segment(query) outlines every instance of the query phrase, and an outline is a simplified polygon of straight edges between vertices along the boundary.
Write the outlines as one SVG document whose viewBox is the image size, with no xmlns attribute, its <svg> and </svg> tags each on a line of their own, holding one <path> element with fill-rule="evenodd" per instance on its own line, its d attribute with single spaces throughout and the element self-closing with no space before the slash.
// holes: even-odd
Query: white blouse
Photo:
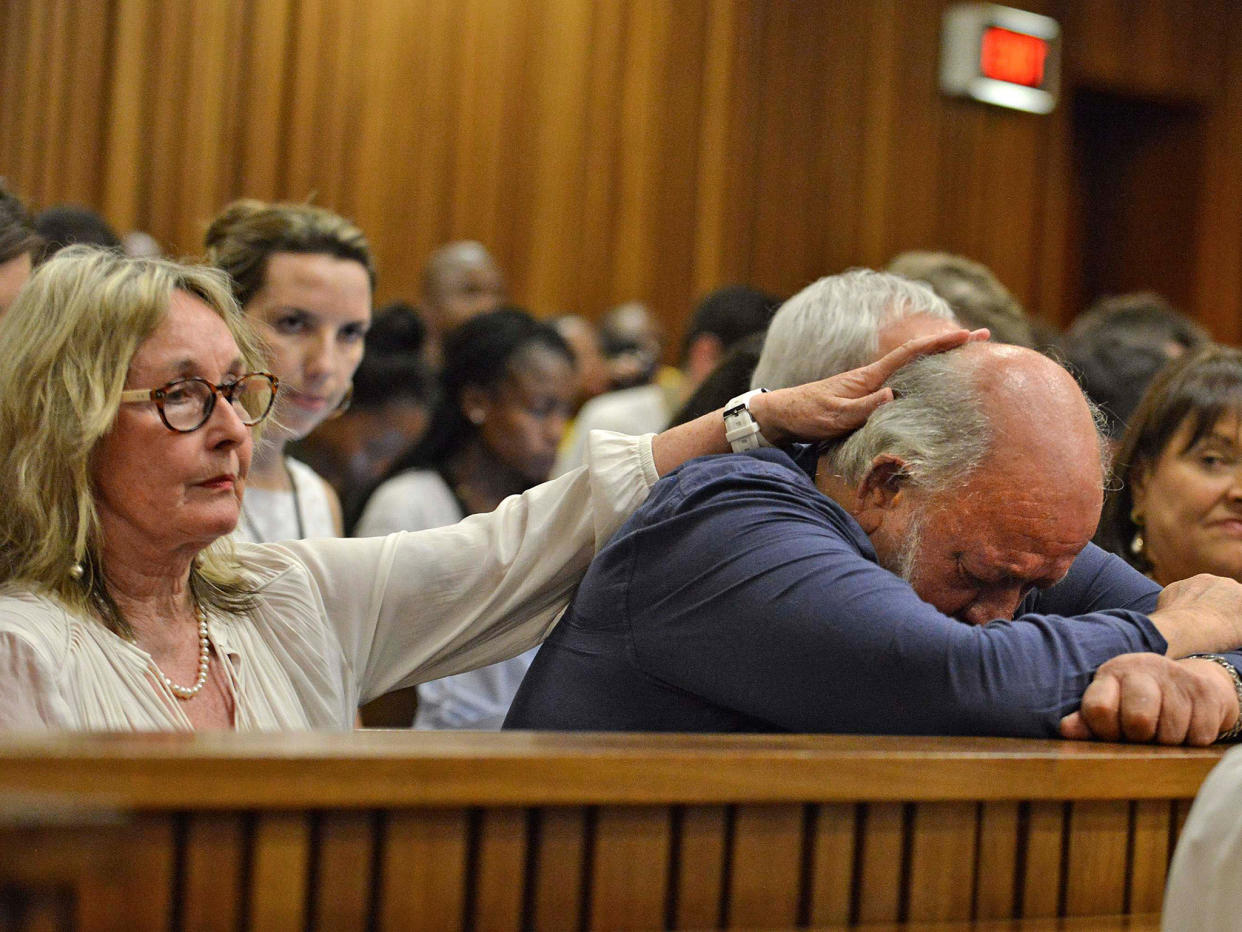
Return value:
<svg viewBox="0 0 1242 932">
<path fill-rule="evenodd" d="M 447 527 L 383 537 L 236 545 L 258 588 L 257 607 L 249 616 L 209 615 L 211 639 L 232 685 L 237 729 L 351 728 L 358 705 L 388 691 L 512 657 L 545 639 L 596 550 L 640 504 L 657 478 L 649 439 L 601 433 L 592 437 L 590 466 L 506 499 L 496 510 Z M 0 596 L 0 728 L 188 730 L 191 726 L 149 655 L 92 619 L 71 614 L 57 600 L 10 586 Z"/>
</svg>

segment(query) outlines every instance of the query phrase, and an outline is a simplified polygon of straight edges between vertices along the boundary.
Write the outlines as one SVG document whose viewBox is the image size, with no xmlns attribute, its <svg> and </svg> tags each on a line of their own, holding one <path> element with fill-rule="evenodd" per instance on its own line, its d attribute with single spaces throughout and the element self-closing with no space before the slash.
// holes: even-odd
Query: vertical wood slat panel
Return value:
<svg viewBox="0 0 1242 932">
<path fill-rule="evenodd" d="M 1072 803 L 1069 830 L 1066 879 L 1065 914 L 1069 916 L 1120 914 L 1124 908 L 1130 809 L 1128 801 L 1081 801 Z"/>
<path fill-rule="evenodd" d="M 646 299 L 652 293 L 654 259 L 658 252 L 653 236 L 656 205 L 653 197 L 659 168 L 655 159 L 662 133 L 669 128 L 659 126 L 658 100 L 662 90 L 657 78 L 668 45 L 669 7 L 663 4 L 642 4 L 633 6 L 626 36 L 628 43 L 623 61 L 621 96 L 618 102 L 622 143 L 615 182 L 619 188 L 619 199 L 615 224 L 615 249 L 613 259 L 613 291 Z"/>
<path fill-rule="evenodd" d="M 591 929 L 631 929 L 660 927 L 664 924 L 670 845 L 670 813 L 666 807 L 633 806 L 629 807 L 601 807 L 596 814 L 590 897 L 591 908 L 588 924 Z"/>
<path fill-rule="evenodd" d="M 863 824 L 862 850 L 856 869 L 859 878 L 856 909 L 856 921 L 862 923 L 900 922 L 902 877 L 904 849 L 904 805 L 899 803 L 877 803 L 866 806 Z"/>
<path fill-rule="evenodd" d="M 316 924 L 320 928 L 338 930 L 367 928 L 370 917 L 375 829 L 373 816 L 367 812 L 328 812 L 320 818 L 316 854 L 315 888 L 311 893 Z"/>
<path fill-rule="evenodd" d="M 734 824 L 727 924 L 736 927 L 778 926 L 789 927 L 797 926 L 801 892 L 804 807 L 793 805 L 754 805 L 737 807 Z"/>
<path fill-rule="evenodd" d="M 66 123 L 60 142 L 64 165 L 58 200 L 82 204 L 101 205 L 103 149 L 100 143 L 105 131 L 105 113 L 110 109 L 107 95 L 108 59 L 108 34 L 111 3 L 73 4 L 72 87 L 66 109 Z M 129 228 L 120 224 L 117 231 L 123 234 Z"/>
<path fill-rule="evenodd" d="M 709 5 L 701 1 L 670 4 L 668 22 L 662 25 L 663 60 L 657 70 L 656 104 L 653 114 L 656 124 L 647 131 L 652 138 L 649 199 L 651 204 L 648 247 L 643 258 L 648 267 L 647 299 L 665 318 L 669 335 L 678 345 L 685 333 L 683 324 L 700 296 L 693 293 L 696 190 L 703 100 L 702 81 L 703 44 Z"/>
<path fill-rule="evenodd" d="M 299 0 L 296 6 L 294 37 L 288 50 L 290 57 L 286 123 L 288 132 L 283 149 L 284 168 L 282 197 L 294 201 L 305 201 L 314 191 L 316 166 L 321 148 L 322 125 L 317 107 L 320 83 L 325 79 L 320 57 L 326 29 L 325 0 Z"/>
<path fill-rule="evenodd" d="M 913 922 L 956 920 L 970 920 L 972 911 L 972 893 L 975 879 L 977 812 L 976 804 L 967 802 L 920 803 L 915 807 L 911 836 L 907 920 Z"/>
<path fill-rule="evenodd" d="M 130 832 L 124 833 L 125 863 L 114 873 L 89 872 L 79 885 L 75 927 L 86 931 L 118 928 L 153 929 L 169 927 L 172 919 L 175 858 L 174 818 L 171 814 L 141 815 Z"/>
<path fill-rule="evenodd" d="M 1127 911 L 1131 913 L 1159 913 L 1162 905 L 1165 881 L 1172 852 L 1169 848 L 1172 802 L 1167 800 L 1140 800 L 1134 802 L 1131 863 L 1128 878 Z"/>
<path fill-rule="evenodd" d="M 148 177 L 143 195 L 146 200 L 150 230 L 175 254 L 191 254 L 197 244 L 181 240 L 180 218 L 184 193 L 179 190 L 182 177 L 181 165 L 190 156 L 184 144 L 185 97 L 190 83 L 190 74 L 184 63 L 190 60 L 191 33 L 188 0 L 176 0 L 164 6 L 153 5 L 153 14 L 145 42 L 155 42 L 146 56 L 155 60 L 154 72 L 163 75 L 166 85 L 157 96 L 143 95 L 143 107 L 149 109 L 149 115 L 144 112 L 142 137 L 147 150 L 141 169 Z"/>
<path fill-rule="evenodd" d="M 680 929 L 709 928 L 719 925 L 725 865 L 728 854 L 726 843 L 728 821 L 727 810 L 722 806 L 686 806 L 681 813 L 678 855 L 679 862 L 676 866 L 677 885 L 674 894 L 675 908 L 672 925 Z"/>
<path fill-rule="evenodd" d="M 395 292 L 413 297 L 420 293 L 419 265 L 434 248 L 452 236 L 452 205 L 457 176 L 461 169 L 455 160 L 454 137 L 461 90 L 457 80 L 461 72 L 461 45 L 456 36 L 462 25 L 455 0 L 429 0 L 419 8 L 418 29 L 428 37 L 426 42 L 412 43 L 418 52 L 412 63 L 411 125 L 403 131 L 399 122 L 392 143 L 410 165 L 408 199 L 403 209 L 386 215 L 396 235 L 392 257 L 384 266 L 386 279 L 391 275 L 398 290 L 405 281 L 405 290 Z"/>
<path fill-rule="evenodd" d="M 7 88 L 16 87 L 23 57 L 27 51 L 27 44 L 15 41 L 13 37 L 25 31 L 22 25 L 22 11 L 17 2 L 0 4 L 0 92 Z M 8 175 L 7 184 L 13 187 L 19 179 L 10 176 L 16 162 L 17 138 L 15 128 L 17 121 L 17 107 L 12 101 L 0 108 L 0 179 Z"/>
<path fill-rule="evenodd" d="M 305 924 L 309 879 L 308 874 L 312 856 L 309 814 L 304 812 L 266 812 L 257 816 L 253 832 L 251 869 L 247 923 L 249 927 L 258 930 L 282 930 Z"/>
<path fill-rule="evenodd" d="M 586 180 L 580 169 L 586 148 L 586 97 L 581 91 L 587 86 L 591 64 L 591 9 L 586 5 L 558 8 L 546 2 L 538 4 L 543 16 L 533 29 L 534 54 L 530 63 L 535 75 L 535 100 L 530 113 L 531 123 L 525 130 L 532 138 L 532 156 L 526 168 L 532 200 L 528 223 L 529 237 L 522 241 L 520 266 L 526 270 L 524 290 L 530 307 L 549 311 L 573 307 L 575 296 L 558 273 L 560 262 L 576 267 L 581 261 L 583 219 L 580 210 Z"/>
<path fill-rule="evenodd" d="M 150 149 L 149 128 L 145 121 L 147 94 L 145 76 L 151 53 L 148 43 L 152 22 L 152 6 L 145 0 L 117 0 L 116 24 L 113 35 L 108 117 L 104 130 L 101 207 L 108 220 L 123 230 L 150 226 L 150 217 L 145 200 L 145 180 L 147 176 L 143 154 Z"/>
<path fill-rule="evenodd" d="M 434 810 L 395 811 L 387 816 L 379 867 L 381 884 L 378 916 L 380 928 L 391 930 L 414 930 L 463 927 L 465 918 L 465 880 L 467 868 L 468 820 L 465 810 Z"/>
<path fill-rule="evenodd" d="M 1022 878 L 1023 918 L 1045 918 L 1057 916 L 1060 910 L 1063 847 L 1066 828 L 1065 821 L 1064 804 L 1057 802 L 1038 801 L 1029 803 L 1027 823 L 1024 874 Z"/>
<path fill-rule="evenodd" d="M 978 847 L 974 918 L 980 920 L 1009 918 L 1015 915 L 1015 888 L 1019 839 L 1019 804 L 1014 802 L 981 803 Z"/>
<path fill-rule="evenodd" d="M 457 76 L 460 88 L 456 117 L 454 155 L 457 165 L 450 208 L 452 217 L 452 238 L 478 238 L 492 249 L 497 247 L 500 220 L 498 209 L 501 182 L 500 163 L 504 156 L 503 127 L 507 95 L 515 84 L 516 48 L 506 41 L 508 33 L 505 27 L 516 22 L 513 0 L 465 0 L 459 4 L 462 27 L 456 38 L 462 44 L 460 70 Z M 498 73 L 506 77 L 502 80 L 495 79 Z"/>
<path fill-rule="evenodd" d="M 422 22 L 426 4 L 410 4 L 401 0 L 375 0 L 359 25 L 360 47 L 368 49 L 368 60 L 374 65 L 361 73 L 356 135 L 351 150 L 357 179 L 382 178 L 389 174 L 394 159 L 410 166 L 402 178 L 392 177 L 393 184 L 383 187 L 368 184 L 350 185 L 352 219 L 366 232 L 374 250 L 381 279 L 391 287 L 393 274 L 400 275 L 403 266 L 413 266 L 409 247 L 417 231 L 409 225 L 408 176 L 413 173 L 417 150 L 412 137 L 418 87 L 412 73 L 419 49 L 409 40 L 414 29 L 429 25 Z M 401 243 L 403 261 L 389 260 L 390 252 L 381 246 L 391 240 Z M 377 101 L 399 101 L 399 120 L 390 110 L 373 105 Z"/>
<path fill-rule="evenodd" d="M 236 34 L 241 16 L 238 1 L 192 4 L 189 82 L 186 100 L 182 102 L 180 144 L 184 149 L 177 186 L 182 195 L 177 202 L 178 215 L 173 239 L 184 252 L 195 254 L 201 253 L 203 234 L 207 225 L 225 200 L 228 184 L 233 175 L 232 162 L 236 149 L 232 120 L 237 110 Z"/>
<path fill-rule="evenodd" d="M 712 16 L 707 17 L 703 73 L 703 117 L 700 123 L 698 186 L 695 216 L 696 226 L 694 268 L 695 291 L 703 294 L 723 280 L 725 248 L 727 205 L 722 196 L 725 190 L 730 151 L 729 140 L 732 106 L 740 81 L 737 75 L 738 17 L 743 7 L 740 3 L 719 4 Z"/>
<path fill-rule="evenodd" d="M 526 811 L 518 808 L 486 809 L 480 815 L 474 867 L 474 901 L 471 905 L 472 927 L 479 930 L 496 930 L 519 929 L 521 924 L 526 856 Z"/>
<path fill-rule="evenodd" d="M 857 806 L 846 804 L 824 804 L 817 808 L 811 842 L 811 870 L 808 895 L 810 899 L 809 922 L 811 926 L 843 925 L 850 921 L 852 906 L 852 893 L 856 866 L 855 857 L 857 822 Z"/>
<path fill-rule="evenodd" d="M 43 122 L 43 107 L 47 105 L 42 89 L 47 86 L 51 57 L 45 53 L 49 40 L 50 5 L 39 0 L 32 0 L 26 8 L 28 49 L 19 83 L 20 90 L 14 99 L 20 115 L 17 127 L 18 147 L 14 154 L 18 177 L 25 180 L 21 186 L 28 205 L 34 208 L 43 206 L 54 199 L 54 193 L 43 189 L 40 169 L 47 157 L 47 134 Z M 6 106 L 10 102 L 6 93 Z"/>
<path fill-rule="evenodd" d="M 358 42 L 360 23 L 372 14 L 369 0 L 337 0 L 326 8 L 328 15 L 321 57 L 325 73 L 318 86 L 316 109 L 321 115 L 322 136 L 315 155 L 313 184 L 317 194 L 316 200 L 346 216 L 352 216 L 357 198 L 357 179 L 354 173 L 357 157 L 360 100 L 359 85 L 363 62 L 358 53 L 363 46 Z"/>
<path fill-rule="evenodd" d="M 71 10 L 67 0 L 43 0 L 47 13 L 47 45 L 45 61 L 46 69 L 42 90 L 44 95 L 40 110 L 39 132 L 44 138 L 43 148 L 44 156 L 37 167 L 39 180 L 36 187 L 41 191 L 42 207 L 61 202 L 62 198 L 55 193 L 64 189 L 63 169 L 66 161 L 62 147 L 66 137 L 68 76 L 67 72 L 72 66 Z"/>
<path fill-rule="evenodd" d="M 627 49 L 624 40 L 629 28 L 630 4 L 623 0 L 601 0 L 593 6 L 593 28 L 592 32 L 593 66 L 588 78 L 586 141 L 583 163 L 582 236 L 582 268 L 599 270 L 598 274 L 577 276 L 577 300 L 584 310 L 595 316 L 610 302 L 635 297 L 626 289 L 617 288 L 613 281 L 613 254 L 619 238 L 617 219 L 622 192 L 618 177 L 620 161 L 625 145 L 618 102 L 621 98 Z"/>
<path fill-rule="evenodd" d="M 286 139 L 286 102 L 289 91 L 286 70 L 289 64 L 292 0 L 256 0 L 246 5 L 240 45 L 238 98 L 239 124 L 237 130 L 237 164 L 221 202 L 241 196 L 273 200 L 281 195 L 282 144 Z"/>
<path fill-rule="evenodd" d="M 576 807 L 543 809 L 539 814 L 538 841 L 531 899 L 531 927 L 538 929 L 576 929 L 581 926 L 582 888 L 586 840 L 586 811 Z"/>
<path fill-rule="evenodd" d="M 180 894 L 184 928 L 199 930 L 230 930 L 238 928 L 241 922 L 245 879 L 241 874 L 246 857 L 246 840 L 244 816 L 234 813 L 196 813 L 188 816 L 185 834 L 184 872 Z"/>
<path fill-rule="evenodd" d="M 0 171 L 33 206 L 75 199 L 97 206 L 117 229 L 145 226 L 175 252 L 197 252 L 201 221 L 232 195 L 303 198 L 318 188 L 321 202 L 349 213 L 359 206 L 386 271 L 381 289 L 413 296 L 419 264 L 433 245 L 461 232 L 486 233 L 519 289 L 515 300 L 578 306 L 591 315 L 621 298 L 652 296 L 675 334 L 689 294 L 734 277 L 783 291 L 847 264 L 885 262 L 894 247 L 926 236 L 988 262 L 1028 306 L 1053 319 L 1070 314 L 1077 261 L 1066 254 L 1074 220 L 1067 214 L 1072 92 L 1086 80 L 1123 95 L 1155 91 L 1202 106 L 1207 129 L 1200 233 L 1189 257 L 1199 315 L 1226 341 L 1241 333 L 1242 239 L 1235 222 L 1242 189 L 1230 173 L 1242 143 L 1240 54 L 1224 40 L 1240 22 L 1234 4 L 1196 0 L 1197 16 L 1179 15 L 1181 0 L 1149 0 L 1138 17 L 1125 0 L 1101 0 L 1082 10 L 1055 0 L 1032 0 L 1030 7 L 1065 17 L 1068 61 L 1063 106 L 1044 119 L 938 97 L 929 62 L 941 0 L 845 0 L 833 5 L 657 0 L 537 0 L 461 5 L 439 0 L 410 4 L 325 0 L 227 0 L 210 4 L 148 0 L 11 0 L 0 36 Z M 763 68 L 788 70 L 787 95 L 763 95 Z M 797 191 L 787 204 L 755 196 L 756 178 L 763 189 Z M 791 145 L 769 145 L 762 126 L 783 126 Z M 388 41 L 383 55 L 367 39 L 379 30 Z M 784 57 L 761 54 L 767 35 Z M 1219 30 L 1194 29 L 1195 22 L 1220 21 Z M 225 32 L 199 25 L 228 20 Z"/>
</svg>

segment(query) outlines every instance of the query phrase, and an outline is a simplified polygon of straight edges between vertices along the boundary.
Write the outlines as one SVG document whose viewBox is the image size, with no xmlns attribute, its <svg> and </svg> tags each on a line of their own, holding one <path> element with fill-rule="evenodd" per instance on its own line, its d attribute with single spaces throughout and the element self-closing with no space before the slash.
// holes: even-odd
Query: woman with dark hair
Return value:
<svg viewBox="0 0 1242 932">
<path fill-rule="evenodd" d="M 1204 572 L 1242 580 L 1242 350 L 1209 344 L 1172 361 L 1155 377 L 1131 418 L 1115 461 L 1116 486 L 1106 503 L 1096 541 L 1163 585 Z"/>
<path fill-rule="evenodd" d="M 452 524 L 471 514 L 491 511 L 505 498 L 546 480 L 573 404 L 575 387 L 572 351 L 554 328 L 511 306 L 474 317 L 451 332 L 445 343 L 438 402 L 424 437 L 395 461 L 387 480 L 374 491 L 354 532 L 358 536 L 376 536 L 402 530 L 418 530 Z M 420 686 L 416 728 L 499 728 L 534 651 L 498 664 Z"/>
</svg>

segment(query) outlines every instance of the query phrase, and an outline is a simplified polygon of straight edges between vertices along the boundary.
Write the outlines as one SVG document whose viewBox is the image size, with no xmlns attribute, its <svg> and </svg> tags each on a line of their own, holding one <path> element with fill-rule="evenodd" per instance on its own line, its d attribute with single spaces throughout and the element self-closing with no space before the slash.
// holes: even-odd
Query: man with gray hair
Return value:
<svg viewBox="0 0 1242 932">
<path fill-rule="evenodd" d="M 1136 573 L 1116 574 L 1107 555 L 1087 545 L 1099 516 L 1104 475 L 1094 414 L 1069 374 L 1033 350 L 976 344 L 911 364 L 888 380 L 895 397 L 852 436 L 797 459 L 773 449 L 693 461 L 660 481 L 645 504 L 598 555 L 568 613 L 537 657 L 512 707 L 506 727 L 707 731 L 792 731 L 1102 737 L 1205 745 L 1236 726 L 1240 706 L 1227 671 L 1211 660 L 1167 661 L 1201 651 L 1225 651 L 1242 643 L 1241 586 L 1204 576 L 1153 594 L 1152 584 Z"/>
<path fill-rule="evenodd" d="M 904 278 L 867 269 L 853 269 L 841 274 L 820 278 L 785 302 L 769 322 L 762 354 L 751 379 L 751 387 L 771 390 L 804 384 L 866 365 L 912 338 L 953 330 L 959 326 L 949 305 L 926 286 Z"/>
</svg>

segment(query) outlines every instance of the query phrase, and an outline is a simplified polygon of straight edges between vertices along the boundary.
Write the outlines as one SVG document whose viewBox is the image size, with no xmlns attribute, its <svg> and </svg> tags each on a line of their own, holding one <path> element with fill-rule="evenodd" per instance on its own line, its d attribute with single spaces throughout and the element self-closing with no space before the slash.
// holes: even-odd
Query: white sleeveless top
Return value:
<svg viewBox="0 0 1242 932">
<path fill-rule="evenodd" d="M 291 457 L 284 457 L 294 492 L 249 488 L 245 493 L 242 513 L 233 536 L 235 540 L 259 543 L 338 536 L 325 482 L 312 468 Z"/>
</svg>

